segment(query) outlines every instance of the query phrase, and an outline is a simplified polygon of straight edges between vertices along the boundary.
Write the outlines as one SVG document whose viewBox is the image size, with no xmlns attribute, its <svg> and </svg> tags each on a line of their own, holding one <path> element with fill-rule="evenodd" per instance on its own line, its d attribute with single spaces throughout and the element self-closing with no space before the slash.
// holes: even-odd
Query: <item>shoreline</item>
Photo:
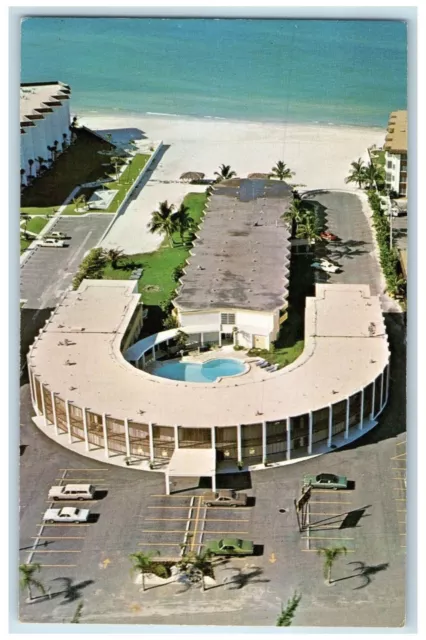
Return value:
<svg viewBox="0 0 426 640">
<path fill-rule="evenodd" d="M 119 119 L 130 118 L 138 119 L 142 118 L 150 120 L 155 119 L 162 119 L 167 121 L 204 122 L 241 124 L 242 125 L 257 125 L 291 127 L 318 127 L 361 130 L 370 130 L 376 132 L 386 132 L 386 123 L 382 126 L 376 125 L 319 121 L 308 121 L 282 120 L 274 118 L 264 118 L 252 119 L 233 117 L 179 114 L 162 112 L 126 111 L 118 108 L 114 109 L 81 110 L 76 110 L 79 119 L 94 119 L 115 118 Z"/>
</svg>

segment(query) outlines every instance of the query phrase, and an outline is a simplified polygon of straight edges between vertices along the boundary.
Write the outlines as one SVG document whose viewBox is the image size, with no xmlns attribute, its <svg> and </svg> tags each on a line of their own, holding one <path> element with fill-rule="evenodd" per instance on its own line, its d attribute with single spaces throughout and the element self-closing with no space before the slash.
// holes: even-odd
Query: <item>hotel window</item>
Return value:
<svg viewBox="0 0 426 640">
<path fill-rule="evenodd" d="M 387 163 L 387 167 L 388 169 L 392 169 L 392 161 L 388 161 Z"/>
<path fill-rule="evenodd" d="M 222 313 L 221 316 L 221 324 L 226 324 L 230 325 L 230 324 L 234 325 L 235 323 L 235 314 L 233 313 Z"/>
</svg>

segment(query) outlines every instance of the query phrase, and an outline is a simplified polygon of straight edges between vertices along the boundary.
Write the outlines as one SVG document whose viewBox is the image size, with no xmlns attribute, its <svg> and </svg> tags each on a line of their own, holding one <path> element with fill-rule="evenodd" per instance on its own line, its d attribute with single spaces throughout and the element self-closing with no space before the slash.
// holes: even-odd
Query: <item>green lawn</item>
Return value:
<svg viewBox="0 0 426 640">
<path fill-rule="evenodd" d="M 183 246 L 179 235 L 175 234 L 174 238 L 175 246 L 171 248 L 166 238 L 158 249 L 152 253 L 131 255 L 119 260 L 118 268 L 114 269 L 109 263 L 104 272 L 104 279 L 128 279 L 133 268 L 143 267 L 144 271 L 138 285 L 138 290 L 142 295 L 142 300 L 145 306 L 159 306 L 170 299 L 177 285 L 173 277 L 173 270 L 183 263 L 188 256 L 190 245 Z M 189 193 L 184 200 L 185 205 L 189 207 L 191 216 L 196 222 L 200 221 L 207 197 L 205 193 Z"/>
<path fill-rule="evenodd" d="M 26 238 L 21 237 L 20 240 L 20 253 L 22 254 L 28 247 L 33 241 L 32 239 L 30 240 L 24 239 Z"/>
<path fill-rule="evenodd" d="M 26 227 L 27 231 L 34 233 L 39 234 L 49 221 L 47 218 L 38 216 L 31 219 L 27 221 Z M 21 230 L 25 229 L 25 224 L 21 225 Z"/>
<path fill-rule="evenodd" d="M 385 152 L 384 150 L 380 151 L 374 151 L 374 149 L 371 153 L 373 159 L 375 163 L 379 166 L 384 168 L 385 164 Z"/>
<path fill-rule="evenodd" d="M 121 176 L 119 181 L 113 181 L 104 184 L 107 189 L 119 190 L 107 210 L 99 209 L 92 209 L 89 211 L 96 211 L 102 213 L 115 213 L 131 186 L 135 181 L 140 172 L 150 158 L 150 155 L 140 154 L 136 154 L 132 159 L 130 163 Z M 94 188 L 83 188 L 78 192 L 77 196 L 84 195 L 87 201 L 96 189 Z M 71 203 L 67 205 L 63 212 L 64 215 L 82 215 L 75 211 L 75 205 Z"/>
<path fill-rule="evenodd" d="M 83 129 L 76 129 L 77 141 L 58 157 L 53 166 L 22 193 L 21 200 L 22 211 L 30 213 L 52 213 L 52 209 L 58 208 L 78 184 L 99 180 L 112 171 L 112 167 L 108 162 L 108 157 L 97 152 L 112 150 L 114 146 Z M 37 163 L 32 167 L 35 171 Z"/>
</svg>

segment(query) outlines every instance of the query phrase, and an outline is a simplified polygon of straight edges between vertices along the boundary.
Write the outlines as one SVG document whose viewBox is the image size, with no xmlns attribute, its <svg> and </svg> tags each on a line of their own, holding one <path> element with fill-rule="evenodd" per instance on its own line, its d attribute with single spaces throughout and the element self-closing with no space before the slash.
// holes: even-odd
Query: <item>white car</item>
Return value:
<svg viewBox="0 0 426 640">
<path fill-rule="evenodd" d="M 336 265 L 328 261 L 329 260 L 322 259 L 311 264 L 311 267 L 329 273 L 335 273 L 339 271 L 339 267 Z"/>
<path fill-rule="evenodd" d="M 60 240 L 52 238 L 46 238 L 40 241 L 39 240 L 38 245 L 44 247 L 65 247 L 69 245 L 62 240 Z"/>
<path fill-rule="evenodd" d="M 54 231 L 48 234 L 49 238 L 62 239 L 64 239 L 68 238 L 67 234 L 58 231 Z"/>
<path fill-rule="evenodd" d="M 82 522 L 87 522 L 90 512 L 88 509 L 81 509 L 70 507 L 65 507 L 61 509 L 48 509 L 45 513 L 43 517 L 43 521 L 47 523 L 53 523 L 57 522 L 62 523 L 66 523 L 66 522 L 78 524 Z"/>
</svg>

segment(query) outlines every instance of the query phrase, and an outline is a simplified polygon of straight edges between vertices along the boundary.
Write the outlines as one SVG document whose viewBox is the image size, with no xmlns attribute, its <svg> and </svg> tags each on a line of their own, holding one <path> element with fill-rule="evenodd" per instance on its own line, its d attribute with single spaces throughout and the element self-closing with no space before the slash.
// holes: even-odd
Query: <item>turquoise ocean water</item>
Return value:
<svg viewBox="0 0 426 640">
<path fill-rule="evenodd" d="M 407 78 L 407 46 L 406 25 L 401 22 L 378 21 L 143 19 L 115 18 L 27 18 L 22 25 L 22 82 L 60 80 L 72 86 L 72 109 L 74 113 L 152 113 L 249 120 L 382 126 L 386 125 L 389 111 L 406 108 Z"/>
</svg>

